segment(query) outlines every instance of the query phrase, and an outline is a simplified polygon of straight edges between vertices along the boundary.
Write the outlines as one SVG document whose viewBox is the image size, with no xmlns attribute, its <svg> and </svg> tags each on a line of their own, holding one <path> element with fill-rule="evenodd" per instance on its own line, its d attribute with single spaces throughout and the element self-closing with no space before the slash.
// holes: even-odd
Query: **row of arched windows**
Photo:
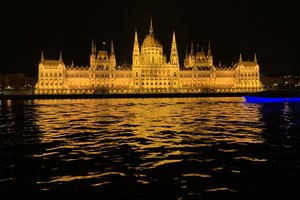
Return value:
<svg viewBox="0 0 300 200">
<path fill-rule="evenodd" d="M 40 77 L 62 77 L 62 73 L 60 71 L 59 73 L 55 72 L 43 72 L 45 73 L 41 72 L 40 75 Z"/>
<path fill-rule="evenodd" d="M 240 76 L 243 77 L 258 77 L 258 72 L 254 71 L 252 72 L 242 72 Z"/>
</svg>

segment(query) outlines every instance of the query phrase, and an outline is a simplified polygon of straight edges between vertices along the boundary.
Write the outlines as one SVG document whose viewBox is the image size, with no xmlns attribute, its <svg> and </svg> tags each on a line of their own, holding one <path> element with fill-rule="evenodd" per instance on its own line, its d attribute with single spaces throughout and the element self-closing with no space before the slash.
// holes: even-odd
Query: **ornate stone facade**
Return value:
<svg viewBox="0 0 300 200">
<path fill-rule="evenodd" d="M 141 46 L 139 44 L 137 31 L 135 31 L 131 66 L 117 66 L 113 42 L 111 42 L 111 48 L 110 52 L 98 49 L 92 40 L 90 60 L 90 66 L 84 67 L 80 67 L 72 65 L 68 66 L 63 63 L 61 52 L 58 60 L 51 60 L 45 59 L 42 52 L 41 60 L 39 66 L 38 82 L 36 86 L 36 94 L 82 94 L 105 93 L 169 93 L 182 92 L 180 93 L 193 92 L 256 92 L 262 90 L 262 85 L 260 81 L 259 66 L 255 55 L 253 61 L 243 61 L 240 54 L 239 62 L 229 67 L 214 66 L 210 45 L 206 54 L 203 50 L 194 52 L 194 47 L 192 43 L 190 53 L 187 52 L 184 60 L 184 66 L 180 69 L 175 32 L 173 32 L 170 57 L 169 60 L 163 52 L 163 47 L 160 43 L 154 36 L 154 32 L 151 19 L 149 34 L 146 36 Z"/>
</svg>

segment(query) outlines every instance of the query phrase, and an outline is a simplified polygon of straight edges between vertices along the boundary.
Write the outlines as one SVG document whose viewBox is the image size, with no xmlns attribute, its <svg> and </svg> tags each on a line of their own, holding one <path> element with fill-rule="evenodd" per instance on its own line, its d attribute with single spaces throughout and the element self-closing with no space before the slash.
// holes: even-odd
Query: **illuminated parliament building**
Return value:
<svg viewBox="0 0 300 200">
<path fill-rule="evenodd" d="M 189 53 L 187 50 L 184 61 L 184 66 L 180 68 L 175 33 L 173 31 L 170 56 L 168 59 L 163 51 L 163 47 L 155 37 L 151 19 L 149 32 L 140 47 L 137 31 L 135 31 L 132 56 L 132 62 L 131 66 L 126 65 L 122 66 L 117 66 L 113 42 L 111 42 L 111 48 L 110 52 L 98 49 L 92 40 L 92 44 L 90 58 L 90 65 L 86 67 L 82 67 L 64 64 L 61 52 L 58 60 L 53 60 L 45 59 L 43 53 L 38 68 L 38 81 L 36 85 L 36 94 L 86 94 L 109 93 L 190 93 L 213 92 L 255 92 L 263 90 L 260 80 L 259 66 L 255 54 L 253 61 L 243 61 L 241 54 L 238 62 L 229 67 L 214 66 L 213 57 L 209 44 L 207 52 L 195 50 L 192 43 Z"/>
</svg>

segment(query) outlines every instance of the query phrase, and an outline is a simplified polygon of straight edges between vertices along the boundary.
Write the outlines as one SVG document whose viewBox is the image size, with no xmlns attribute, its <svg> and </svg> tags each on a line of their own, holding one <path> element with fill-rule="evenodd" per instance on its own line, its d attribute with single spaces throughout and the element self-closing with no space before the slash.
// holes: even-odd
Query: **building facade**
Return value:
<svg viewBox="0 0 300 200">
<path fill-rule="evenodd" d="M 184 66 L 180 68 L 175 32 L 173 31 L 170 57 L 169 58 L 164 54 L 162 45 L 155 37 L 151 19 L 149 32 L 140 47 L 137 31 L 135 31 L 132 56 L 132 64 L 129 66 L 117 66 L 113 42 L 111 42 L 111 48 L 110 52 L 98 49 L 92 40 L 92 44 L 90 58 L 90 65 L 85 67 L 74 66 L 74 63 L 67 67 L 63 62 L 61 52 L 58 60 L 53 60 L 45 59 L 42 52 L 41 60 L 39 64 L 38 77 L 38 81 L 35 92 L 37 94 L 84 94 L 107 93 L 178 93 L 217 92 L 256 92 L 262 90 L 262 85 L 260 79 L 259 66 L 255 55 L 253 61 L 243 61 L 241 54 L 239 61 L 232 66 L 228 67 L 214 66 L 213 61 L 213 56 L 209 45 L 207 53 L 202 50 L 194 52 L 193 43 L 189 52 L 185 53 Z"/>
</svg>

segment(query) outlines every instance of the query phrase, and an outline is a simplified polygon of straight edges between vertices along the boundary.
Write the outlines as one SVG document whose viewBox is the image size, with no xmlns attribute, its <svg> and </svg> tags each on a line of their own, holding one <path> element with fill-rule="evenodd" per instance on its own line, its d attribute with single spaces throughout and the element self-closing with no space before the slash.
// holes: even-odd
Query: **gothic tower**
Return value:
<svg viewBox="0 0 300 200">
<path fill-rule="evenodd" d="M 140 65 L 140 50 L 138 40 L 137 30 L 135 30 L 135 33 L 134 44 L 132 58 L 132 66 L 133 68 Z"/>
<path fill-rule="evenodd" d="M 116 65 L 116 60 L 114 50 L 113 40 L 111 40 L 111 46 L 110 59 L 110 63 L 111 69 L 114 69 Z"/>
<path fill-rule="evenodd" d="M 92 67 L 96 67 L 96 45 L 94 44 L 94 40 L 92 39 L 91 51 L 90 58 L 90 66 Z"/>
<path fill-rule="evenodd" d="M 179 64 L 178 59 L 179 61 L 178 57 L 177 44 L 176 45 L 175 30 L 173 33 L 172 43 L 171 50 L 170 61 L 172 65 L 177 65 Z"/>
<path fill-rule="evenodd" d="M 208 44 L 208 53 L 207 54 L 208 66 L 211 66 L 209 67 L 213 66 L 213 57 L 211 52 L 210 41 Z"/>
</svg>

